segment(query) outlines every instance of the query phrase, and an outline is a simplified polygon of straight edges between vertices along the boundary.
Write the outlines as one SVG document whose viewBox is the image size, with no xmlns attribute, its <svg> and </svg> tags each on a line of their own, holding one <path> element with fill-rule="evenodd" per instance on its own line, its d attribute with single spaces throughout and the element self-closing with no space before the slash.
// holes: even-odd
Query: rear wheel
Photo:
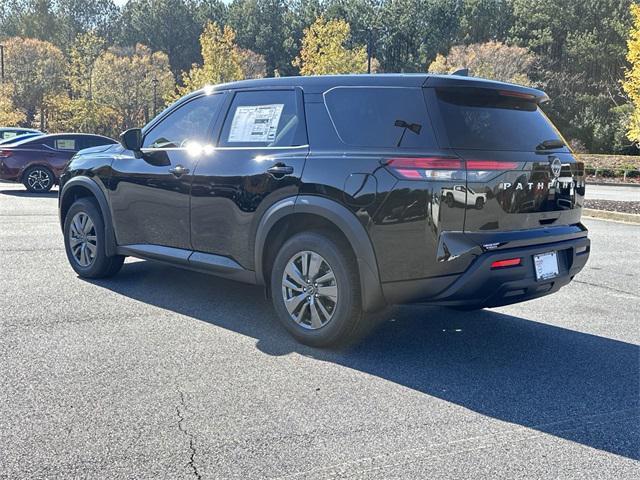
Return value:
<svg viewBox="0 0 640 480">
<path fill-rule="evenodd" d="M 105 249 L 105 231 L 103 218 L 96 204 L 90 199 L 85 197 L 78 200 L 71 206 L 65 218 L 64 229 L 65 250 L 70 264 L 77 274 L 86 278 L 101 278 L 111 276 L 117 273 L 122 266 L 125 257 L 120 255 L 108 256 Z"/>
<path fill-rule="evenodd" d="M 309 345 L 319 347 L 329 346 L 347 342 L 357 337 L 361 330 L 364 315 L 361 307 L 360 290 L 356 264 L 347 245 L 326 232 L 303 232 L 292 237 L 282 246 L 275 259 L 271 274 L 271 292 L 272 300 L 280 321 L 291 334 L 300 342 Z"/>
<path fill-rule="evenodd" d="M 39 166 L 31 166 L 23 173 L 23 183 L 27 190 L 34 193 L 45 193 L 52 189 L 55 179 L 53 173 L 47 167 Z"/>
</svg>

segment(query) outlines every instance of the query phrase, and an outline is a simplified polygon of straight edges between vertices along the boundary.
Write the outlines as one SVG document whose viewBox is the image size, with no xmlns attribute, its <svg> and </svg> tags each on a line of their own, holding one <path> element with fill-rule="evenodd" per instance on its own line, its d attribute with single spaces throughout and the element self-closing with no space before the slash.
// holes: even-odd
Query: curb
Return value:
<svg viewBox="0 0 640 480">
<path fill-rule="evenodd" d="M 614 221 L 628 223 L 640 224 L 640 214 L 634 214 L 619 212 L 583 208 L 582 210 L 583 216 L 599 219 L 609 220 Z"/>
<path fill-rule="evenodd" d="M 640 183 L 634 183 L 628 182 L 630 183 L 620 182 L 599 182 L 587 181 L 586 184 L 589 185 L 604 186 L 625 187 L 640 187 Z"/>
</svg>

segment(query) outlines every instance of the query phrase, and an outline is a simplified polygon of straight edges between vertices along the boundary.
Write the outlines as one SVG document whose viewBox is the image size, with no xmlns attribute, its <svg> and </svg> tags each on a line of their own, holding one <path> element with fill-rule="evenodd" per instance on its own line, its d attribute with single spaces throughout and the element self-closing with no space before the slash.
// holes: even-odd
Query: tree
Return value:
<svg viewBox="0 0 640 480">
<path fill-rule="evenodd" d="M 301 75 L 320 75 L 350 73 L 363 73 L 367 71 L 367 52 L 364 46 L 351 49 L 344 47 L 350 37 L 350 26 L 343 20 L 326 20 L 320 16 L 310 27 L 305 30 L 302 46 L 299 56 L 294 60 L 293 65 L 299 67 Z"/>
<path fill-rule="evenodd" d="M 5 71 L 8 81 L 13 83 L 15 87 L 13 97 L 13 102 L 26 112 L 26 123 L 32 123 L 37 112 L 42 110 L 45 97 L 62 91 L 64 84 L 64 74 L 66 67 L 66 61 L 61 51 L 51 43 L 34 39 L 12 38 L 5 42 Z M 40 127 L 44 128 L 44 119 L 41 114 Z"/>
<path fill-rule="evenodd" d="M 95 62 L 100 55 L 105 50 L 106 41 L 101 37 L 92 32 L 82 34 L 78 35 L 69 53 L 70 58 L 68 74 L 68 80 L 71 96 L 75 98 L 84 98 L 91 99 L 92 95 L 92 83 L 91 79 Z"/>
<path fill-rule="evenodd" d="M 220 28 L 216 22 L 209 22 L 200 37 L 201 51 L 203 62 L 202 66 L 194 64 L 189 72 L 183 73 L 182 80 L 183 85 L 178 87 L 173 95 L 169 95 L 169 99 L 174 100 L 190 92 L 211 84 L 228 82 L 244 78 L 241 52 L 235 44 L 235 33 L 231 27 L 227 26 Z"/>
<path fill-rule="evenodd" d="M 264 56 L 256 53 L 248 49 L 238 49 L 240 60 L 241 69 L 243 74 L 243 78 L 250 79 L 262 78 L 266 76 L 266 62 Z"/>
<path fill-rule="evenodd" d="M 175 76 L 199 60 L 198 55 L 197 41 L 202 29 L 197 20 L 197 5 L 194 1 L 174 0 L 130 0 L 125 6 L 122 13 L 121 28 L 118 38 L 120 44 L 131 46 L 142 44 L 149 46 L 152 50 L 165 52 L 168 56 L 171 63 L 171 68 Z"/>
<path fill-rule="evenodd" d="M 7 126 L 18 126 L 24 122 L 26 118 L 25 114 L 14 106 L 12 99 L 14 92 L 14 86 L 9 83 L 0 84 L 0 125 Z"/>
<path fill-rule="evenodd" d="M 630 67 L 626 70 L 623 85 L 624 90 L 628 96 L 632 107 L 628 121 L 627 138 L 637 145 L 640 144 L 640 4 L 632 4 L 630 8 L 633 20 L 633 25 L 629 32 L 627 43 L 628 51 L 626 57 Z"/>
<path fill-rule="evenodd" d="M 228 24 L 236 33 L 238 46 L 245 49 L 249 49 L 264 56 L 266 64 L 267 76 L 273 76 L 277 70 L 281 74 L 287 74 L 294 73 L 290 62 L 296 50 L 291 50 L 293 43 L 289 41 L 291 33 L 291 26 L 286 23 L 289 13 L 289 8 L 287 0 L 234 0 L 229 7 L 228 18 Z"/>
<path fill-rule="evenodd" d="M 618 120 L 620 108 L 626 102 L 620 83 L 626 63 L 625 39 L 631 24 L 629 10 L 632 0 L 583 0 L 579 2 L 569 2 L 558 0 L 512 0 L 514 22 L 510 30 L 508 42 L 528 48 L 537 55 L 540 61 L 531 77 L 537 83 L 542 84 L 552 100 L 545 109 L 554 122 L 568 138 L 581 140 L 590 152 L 610 152 L 616 141 L 621 124 Z"/>
<path fill-rule="evenodd" d="M 118 112 L 111 107 L 86 98 L 71 99 L 65 93 L 45 98 L 45 110 L 47 114 L 47 123 L 49 132 L 80 132 L 101 134 L 115 138 L 120 133 Z"/>
<path fill-rule="evenodd" d="M 92 77 L 93 89 L 93 99 L 97 102 L 112 109 L 116 112 L 118 120 L 118 129 L 123 130 L 136 126 L 140 126 L 149 120 L 150 113 L 153 109 L 154 95 L 154 81 L 156 81 L 157 101 L 169 94 L 174 88 L 174 80 L 170 69 L 167 54 L 160 52 L 153 52 L 147 46 L 138 45 L 134 48 L 111 48 L 98 57 L 95 63 Z"/>
<path fill-rule="evenodd" d="M 536 58 L 526 47 L 508 46 L 499 42 L 492 41 L 486 43 L 452 47 L 446 57 L 439 54 L 429 67 L 429 72 L 447 74 L 462 68 L 469 68 L 471 75 L 496 80 L 526 85 L 532 85 L 529 75 Z"/>
</svg>

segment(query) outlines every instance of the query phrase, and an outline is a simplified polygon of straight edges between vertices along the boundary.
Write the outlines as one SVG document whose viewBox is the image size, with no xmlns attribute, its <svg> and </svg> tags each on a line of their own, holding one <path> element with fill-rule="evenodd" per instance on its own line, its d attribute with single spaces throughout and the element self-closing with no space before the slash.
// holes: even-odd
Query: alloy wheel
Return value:
<svg viewBox="0 0 640 480">
<path fill-rule="evenodd" d="M 50 175 L 45 170 L 39 169 L 35 169 L 28 173 L 27 182 L 30 188 L 35 191 L 43 191 L 48 189 L 50 185 L 51 181 Z"/>
<path fill-rule="evenodd" d="M 97 251 L 97 238 L 95 226 L 90 217 L 85 212 L 78 212 L 72 219 L 69 230 L 69 243 L 72 255 L 77 263 L 82 267 L 87 267 L 91 265 L 95 259 Z"/>
<path fill-rule="evenodd" d="M 312 330 L 318 329 L 326 325 L 332 318 L 337 306 L 338 298 L 338 288 L 333 270 L 326 260 L 320 255 L 311 251 L 303 251 L 294 255 L 288 262 L 282 277 L 282 293 L 285 306 L 292 320 L 304 328 Z"/>
</svg>

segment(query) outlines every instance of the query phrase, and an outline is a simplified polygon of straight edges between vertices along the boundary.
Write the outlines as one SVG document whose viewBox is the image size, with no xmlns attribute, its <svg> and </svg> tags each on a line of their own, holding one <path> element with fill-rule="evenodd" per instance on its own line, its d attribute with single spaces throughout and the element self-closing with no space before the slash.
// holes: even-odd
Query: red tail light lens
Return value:
<svg viewBox="0 0 640 480">
<path fill-rule="evenodd" d="M 437 179 L 448 179 L 463 178 L 464 172 L 464 165 L 462 160 L 458 158 L 446 157 L 405 157 L 401 158 L 391 158 L 385 163 L 400 178 L 412 180 Z"/>
<path fill-rule="evenodd" d="M 510 259 L 495 261 L 491 264 L 491 269 L 497 269 L 510 267 L 519 266 L 521 263 L 521 258 L 514 258 Z"/>
<path fill-rule="evenodd" d="M 522 92 L 513 91 L 509 90 L 500 90 L 498 93 L 500 96 L 513 97 L 531 101 L 535 101 L 536 97 L 535 95 Z"/>
<path fill-rule="evenodd" d="M 504 162 L 500 161 L 480 160 L 467 160 L 466 164 L 468 170 L 479 170 L 483 171 L 490 170 L 503 170 L 503 171 L 516 169 L 518 166 L 518 162 Z"/>
<path fill-rule="evenodd" d="M 10 156 L 11 156 L 12 152 L 11 150 L 0 150 L 0 158 L 6 158 Z"/>
<path fill-rule="evenodd" d="M 520 166 L 517 162 L 485 160 L 464 160 L 454 157 L 404 157 L 387 159 L 386 164 L 399 178 L 411 180 L 423 180 L 427 179 L 444 180 L 464 180 L 465 167 L 471 181 L 483 180 L 488 176 L 495 176 L 497 171 L 507 171 L 516 169 Z"/>
</svg>

